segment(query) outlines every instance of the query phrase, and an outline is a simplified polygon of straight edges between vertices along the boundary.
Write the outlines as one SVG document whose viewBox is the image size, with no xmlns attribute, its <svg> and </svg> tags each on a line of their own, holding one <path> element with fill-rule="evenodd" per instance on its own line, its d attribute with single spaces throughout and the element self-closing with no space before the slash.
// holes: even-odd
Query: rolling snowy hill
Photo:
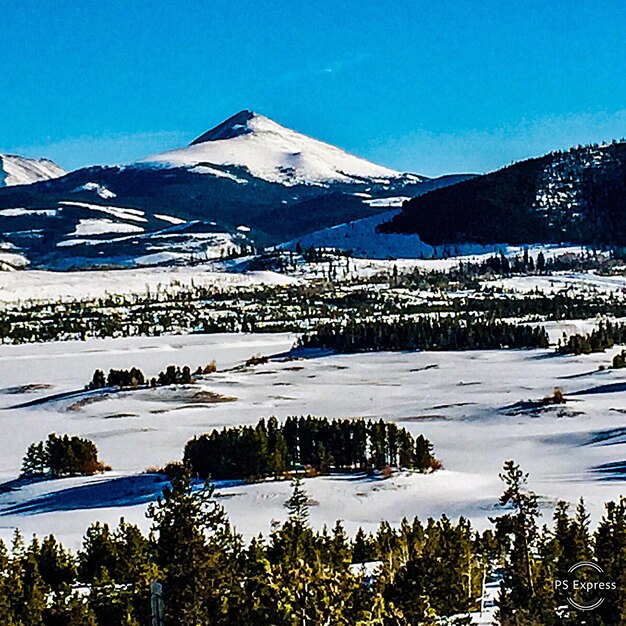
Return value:
<svg viewBox="0 0 626 626">
<path fill-rule="evenodd" d="M 0 154 L 0 187 L 24 185 L 47 180 L 63 176 L 66 172 L 53 161 L 46 159 L 31 159 L 14 155 Z"/>
</svg>

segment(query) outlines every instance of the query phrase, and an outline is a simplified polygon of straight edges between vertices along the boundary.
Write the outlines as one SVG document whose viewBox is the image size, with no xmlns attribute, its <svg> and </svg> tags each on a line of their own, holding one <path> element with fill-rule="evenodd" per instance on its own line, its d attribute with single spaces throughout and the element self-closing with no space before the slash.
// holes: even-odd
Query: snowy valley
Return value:
<svg viewBox="0 0 626 626">
<path fill-rule="evenodd" d="M 456 175 L 432 180 L 379 167 L 244 110 L 185 147 L 118 168 L 94 168 L 0 193 L 0 220 L 4 223 L 0 284 L 0 436 L 11 443 L 0 460 L 0 538 L 9 544 L 15 531 L 40 537 L 52 533 L 68 549 L 82 550 L 87 528 L 116 527 L 121 517 L 146 535 L 154 525 L 153 510 L 190 469 L 190 494 L 202 493 L 202 477 L 188 460 L 189 441 L 264 437 L 244 460 L 260 458 L 266 470 L 232 470 L 232 459 L 220 457 L 213 502 L 223 508 L 243 546 L 262 533 L 271 544 L 306 516 L 306 528 L 320 538 L 338 522 L 352 553 L 347 562 L 357 581 L 370 574 L 381 583 L 406 573 L 411 562 L 402 551 L 410 520 L 415 533 L 428 518 L 462 536 L 469 553 L 454 564 L 463 579 L 466 558 L 474 569 L 455 596 L 434 590 L 430 596 L 442 623 L 492 624 L 503 563 L 511 557 L 494 530 L 511 509 L 501 504 L 503 463 L 513 460 L 530 473 L 527 491 L 537 504 L 536 523 L 550 524 L 556 509 L 574 511 L 582 497 L 593 529 L 604 521 L 606 501 L 619 501 L 623 491 L 626 400 L 626 271 L 622 246 L 531 239 L 513 244 L 494 238 L 444 239 L 403 228 L 421 194 L 426 206 L 442 193 L 460 194 L 485 181 Z M 584 211 L 584 193 L 569 180 L 575 167 L 564 160 L 544 169 L 534 211 L 550 221 L 560 211 Z M 320 438 L 304 461 L 304 438 L 285 453 L 272 429 L 286 428 L 290 418 L 298 418 Z M 93 452 L 81 469 L 48 468 L 54 444 Z M 338 443 L 327 433 L 350 428 L 370 437 L 351 461 L 338 460 L 355 444 L 355 434 Z M 231 213 L 205 201 L 216 189 L 241 203 Z M 242 208 L 248 188 L 263 199 L 259 206 Z M 385 532 L 401 538 L 399 548 L 388 548 Z M 141 197 L 147 185 L 158 182 L 154 197 Z M 330 426 L 316 426 L 307 416 L 329 420 Z M 174 207 L 169 200 L 182 189 L 186 195 Z"/>
</svg>

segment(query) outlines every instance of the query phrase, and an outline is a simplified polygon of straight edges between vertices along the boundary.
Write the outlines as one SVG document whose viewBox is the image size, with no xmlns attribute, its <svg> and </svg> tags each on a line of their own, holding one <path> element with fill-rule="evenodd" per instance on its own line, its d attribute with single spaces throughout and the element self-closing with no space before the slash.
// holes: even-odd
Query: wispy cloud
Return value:
<svg viewBox="0 0 626 626">
<path fill-rule="evenodd" d="M 344 57 L 314 68 L 306 69 L 283 73 L 275 78 L 275 84 L 280 84 L 312 78 L 336 75 L 345 71 L 366 61 L 373 56 L 370 54 L 356 54 L 348 57 Z"/>
</svg>

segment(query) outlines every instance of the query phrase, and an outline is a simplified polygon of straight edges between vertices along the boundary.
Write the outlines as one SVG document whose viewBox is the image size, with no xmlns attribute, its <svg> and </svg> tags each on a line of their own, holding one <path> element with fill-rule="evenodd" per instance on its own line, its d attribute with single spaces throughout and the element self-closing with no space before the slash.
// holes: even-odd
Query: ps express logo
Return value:
<svg viewBox="0 0 626 626">
<path fill-rule="evenodd" d="M 600 607 L 605 600 L 604 592 L 617 590 L 617 582 L 606 580 L 605 573 L 601 566 L 592 562 L 585 561 L 574 564 L 568 571 L 566 578 L 555 580 L 555 589 L 568 593 L 567 598 L 568 603 L 575 609 L 583 611 L 591 611 Z"/>
</svg>

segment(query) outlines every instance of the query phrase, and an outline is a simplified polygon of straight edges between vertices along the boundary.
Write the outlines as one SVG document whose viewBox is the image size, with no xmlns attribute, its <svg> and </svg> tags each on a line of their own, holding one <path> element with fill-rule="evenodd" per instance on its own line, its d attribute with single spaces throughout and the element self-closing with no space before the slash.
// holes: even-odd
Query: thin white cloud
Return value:
<svg viewBox="0 0 626 626">
<path fill-rule="evenodd" d="M 371 58 L 372 54 L 356 54 L 351 56 L 335 60 L 325 66 L 284 73 L 276 77 L 275 84 L 280 84 L 311 78 L 333 75 L 349 69 L 353 66 L 357 65 Z"/>
</svg>

